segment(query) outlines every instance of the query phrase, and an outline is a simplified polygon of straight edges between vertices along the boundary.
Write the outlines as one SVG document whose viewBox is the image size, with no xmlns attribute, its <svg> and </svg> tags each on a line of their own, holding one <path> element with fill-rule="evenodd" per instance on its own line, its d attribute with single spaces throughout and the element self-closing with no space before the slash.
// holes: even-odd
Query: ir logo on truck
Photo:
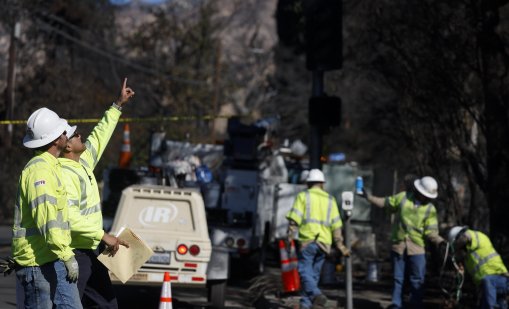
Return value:
<svg viewBox="0 0 509 309">
<path fill-rule="evenodd" d="M 142 210 L 139 215 L 139 220 L 142 225 L 147 226 L 153 226 L 154 224 L 167 223 L 174 220 L 178 213 L 177 207 L 173 204 L 168 204 L 168 206 L 163 207 L 159 206 L 155 207 L 153 206 L 147 207 Z"/>
</svg>

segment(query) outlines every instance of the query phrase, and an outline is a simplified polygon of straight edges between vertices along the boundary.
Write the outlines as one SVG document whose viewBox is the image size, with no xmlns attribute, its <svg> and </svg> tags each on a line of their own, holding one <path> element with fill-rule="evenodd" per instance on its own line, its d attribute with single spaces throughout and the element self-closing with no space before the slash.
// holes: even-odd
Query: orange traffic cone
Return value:
<svg viewBox="0 0 509 309">
<path fill-rule="evenodd" d="M 130 162 L 132 157 L 130 141 L 130 133 L 129 124 L 125 123 L 127 124 L 124 124 L 123 135 L 123 141 L 119 158 L 119 162 L 118 164 L 120 168 L 129 168 Z"/>
<path fill-rule="evenodd" d="M 172 309 L 172 300 L 171 289 L 170 276 L 169 272 L 165 272 L 164 275 L 164 280 L 162 288 L 160 300 L 159 309 Z"/>
<path fill-rule="evenodd" d="M 280 239 L 279 243 L 281 262 L 282 277 L 283 287 L 283 292 L 287 293 L 291 292 L 295 292 L 300 290 L 300 278 L 298 272 L 297 265 L 298 261 L 295 246 L 295 244 L 293 240 L 290 241 L 290 257 L 288 257 L 288 252 L 286 248 L 285 240 Z"/>
</svg>

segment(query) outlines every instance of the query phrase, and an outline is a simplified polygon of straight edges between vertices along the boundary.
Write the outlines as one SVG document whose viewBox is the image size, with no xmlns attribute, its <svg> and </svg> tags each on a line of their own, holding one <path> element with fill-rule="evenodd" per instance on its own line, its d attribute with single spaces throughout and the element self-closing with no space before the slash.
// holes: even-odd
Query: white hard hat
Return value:
<svg viewBox="0 0 509 309">
<path fill-rule="evenodd" d="M 40 108 L 31 114 L 27 122 L 26 134 L 23 140 L 24 146 L 28 148 L 36 148 L 44 146 L 55 140 L 67 129 L 68 125 L 67 121 L 61 118 L 54 112 L 46 108 Z"/>
<path fill-rule="evenodd" d="M 448 235 L 448 239 L 449 243 L 453 243 L 458 237 L 460 234 L 467 230 L 468 227 L 466 226 L 455 226 L 449 231 Z"/>
<path fill-rule="evenodd" d="M 301 140 L 297 139 L 291 144 L 290 149 L 293 154 L 300 157 L 305 155 L 305 154 L 307 151 L 307 147 Z"/>
<path fill-rule="evenodd" d="M 433 177 L 427 176 L 423 177 L 414 181 L 414 185 L 415 187 L 418 191 L 420 193 L 426 197 L 433 199 L 437 197 L 438 195 L 437 191 L 438 189 L 438 185 L 436 181 Z"/>
<path fill-rule="evenodd" d="M 77 126 L 73 126 L 67 125 L 66 132 L 67 137 L 69 138 L 73 135 L 77 128 Z"/>
<path fill-rule="evenodd" d="M 325 182 L 324 175 L 322 171 L 318 169 L 313 169 L 311 170 L 310 170 L 309 174 L 306 180 L 306 182 Z"/>
</svg>

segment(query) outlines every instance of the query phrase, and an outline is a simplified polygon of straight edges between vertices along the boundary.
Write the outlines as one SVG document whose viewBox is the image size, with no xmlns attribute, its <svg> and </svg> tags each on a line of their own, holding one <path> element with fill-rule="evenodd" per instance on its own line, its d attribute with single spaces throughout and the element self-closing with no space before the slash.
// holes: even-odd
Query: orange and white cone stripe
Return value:
<svg viewBox="0 0 509 309">
<path fill-rule="evenodd" d="M 285 241 L 281 239 L 279 242 L 280 253 L 281 259 L 281 266 L 283 286 L 283 292 L 294 292 L 300 290 L 300 278 L 298 272 L 298 261 L 295 246 L 295 244 L 293 240 L 290 241 L 290 258 L 288 257 L 288 253 L 286 247 Z"/>
<path fill-rule="evenodd" d="M 125 123 L 127 124 L 124 124 L 123 135 L 123 140 L 122 144 L 119 158 L 119 162 L 118 164 L 120 168 L 127 168 L 129 167 L 132 156 L 130 141 L 130 131 L 129 124 Z"/>
<path fill-rule="evenodd" d="M 170 276 L 169 272 L 165 272 L 164 275 L 164 279 L 161 293 L 160 300 L 159 309 L 172 309 L 172 300 L 171 287 Z"/>
</svg>

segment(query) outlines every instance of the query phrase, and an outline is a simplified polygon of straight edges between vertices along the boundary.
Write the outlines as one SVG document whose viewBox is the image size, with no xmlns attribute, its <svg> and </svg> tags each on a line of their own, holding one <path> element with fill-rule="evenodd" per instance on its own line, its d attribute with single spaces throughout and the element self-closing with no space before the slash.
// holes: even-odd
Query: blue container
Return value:
<svg viewBox="0 0 509 309">
<path fill-rule="evenodd" d="M 355 186 L 356 193 L 361 194 L 362 194 L 363 190 L 363 178 L 360 176 L 359 175 L 356 179 Z"/>
</svg>

